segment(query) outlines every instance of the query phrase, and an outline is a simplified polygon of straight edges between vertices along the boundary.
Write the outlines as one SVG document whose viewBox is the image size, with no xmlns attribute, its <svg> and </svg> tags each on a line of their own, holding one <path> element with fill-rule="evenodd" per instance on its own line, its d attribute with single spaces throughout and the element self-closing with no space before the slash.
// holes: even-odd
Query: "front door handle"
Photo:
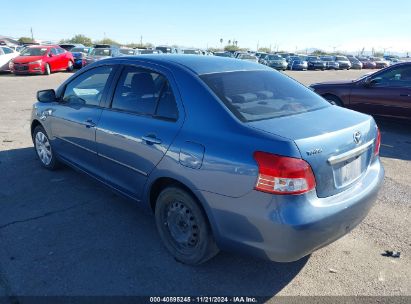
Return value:
<svg viewBox="0 0 411 304">
<path fill-rule="evenodd" d="M 401 97 L 411 97 L 411 94 L 400 94 Z"/>
<path fill-rule="evenodd" d="M 144 141 L 148 144 L 161 144 L 161 140 L 155 137 L 155 135 L 146 135 L 148 136 L 143 136 L 142 139 Z"/>
<path fill-rule="evenodd" d="M 95 124 L 92 119 L 87 119 L 85 122 L 86 129 L 87 128 L 94 128 L 96 126 L 96 122 Z"/>
</svg>

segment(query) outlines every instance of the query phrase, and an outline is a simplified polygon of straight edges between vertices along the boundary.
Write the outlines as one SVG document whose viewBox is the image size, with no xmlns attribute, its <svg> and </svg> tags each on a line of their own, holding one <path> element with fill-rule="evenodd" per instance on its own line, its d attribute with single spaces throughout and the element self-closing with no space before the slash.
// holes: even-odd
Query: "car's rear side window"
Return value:
<svg viewBox="0 0 411 304">
<path fill-rule="evenodd" d="M 329 106 L 328 102 L 304 86 L 288 77 L 274 71 L 241 71 L 237 72 L 228 72 L 202 75 L 201 78 L 222 101 L 228 108 L 232 112 L 242 121 L 251 121 L 267 119 L 306 112 Z"/>
<path fill-rule="evenodd" d="M 151 71 L 130 66 L 125 68 L 121 75 L 116 88 L 112 103 L 112 109 L 119 110 L 144 115 L 149 115 L 165 119 L 176 120 L 178 116 L 178 112 L 177 107 L 173 93 L 167 80 L 162 74 Z"/>
</svg>

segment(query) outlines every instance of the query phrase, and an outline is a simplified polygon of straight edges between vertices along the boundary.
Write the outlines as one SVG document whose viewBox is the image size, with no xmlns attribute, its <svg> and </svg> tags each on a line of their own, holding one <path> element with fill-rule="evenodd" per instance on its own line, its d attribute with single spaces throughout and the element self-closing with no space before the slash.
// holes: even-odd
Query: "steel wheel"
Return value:
<svg viewBox="0 0 411 304">
<path fill-rule="evenodd" d="M 35 140 L 35 147 L 39 158 L 45 166 L 46 166 L 50 165 L 52 158 L 52 154 L 51 147 L 49 141 L 47 137 L 43 132 L 40 131 L 36 133 Z"/>
<path fill-rule="evenodd" d="M 183 263 L 191 265 L 198 265 L 208 260 L 218 253 L 218 249 L 213 237 L 209 223 L 205 214 L 197 200 L 183 189 L 175 186 L 170 186 L 161 191 L 156 201 L 155 211 L 156 225 L 161 238 L 165 246 L 174 257 L 177 260 Z"/>
<path fill-rule="evenodd" d="M 187 251 L 195 247 L 198 243 L 199 238 L 198 229 L 198 224 L 192 212 L 184 203 L 175 201 L 169 205 L 168 210 L 164 224 L 166 225 L 176 247 L 183 251 Z"/>
</svg>

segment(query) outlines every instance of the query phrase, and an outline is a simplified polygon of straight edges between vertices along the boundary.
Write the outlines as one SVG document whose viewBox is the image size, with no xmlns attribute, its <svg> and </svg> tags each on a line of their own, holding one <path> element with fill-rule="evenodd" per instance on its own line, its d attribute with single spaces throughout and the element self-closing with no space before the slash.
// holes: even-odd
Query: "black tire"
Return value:
<svg viewBox="0 0 411 304">
<path fill-rule="evenodd" d="M 73 71 L 74 69 L 74 64 L 70 59 L 67 64 L 68 65 L 66 71 L 69 72 Z"/>
<path fill-rule="evenodd" d="M 338 106 L 343 107 L 343 103 L 342 102 L 337 96 L 331 95 L 325 95 L 324 97 L 330 104 Z"/>
<path fill-rule="evenodd" d="M 156 202 L 155 213 L 156 225 L 160 236 L 165 246 L 177 261 L 190 265 L 198 265 L 208 260 L 216 255 L 219 250 L 214 240 L 209 223 L 204 212 L 196 200 L 191 195 L 181 188 L 176 186 L 171 186 L 162 190 L 158 197 Z"/>
<path fill-rule="evenodd" d="M 46 64 L 44 68 L 44 75 L 50 75 L 51 73 L 50 65 L 48 64 Z"/>
<path fill-rule="evenodd" d="M 38 158 L 42 166 L 50 170 L 54 170 L 60 167 L 60 163 L 56 158 L 50 143 L 48 136 L 46 132 L 42 126 L 37 126 L 34 130 L 32 136 L 35 151 Z M 44 134 L 46 141 L 41 140 Z M 41 146 L 40 142 L 43 142 L 43 146 Z M 51 159 L 47 159 L 48 156 Z"/>
</svg>

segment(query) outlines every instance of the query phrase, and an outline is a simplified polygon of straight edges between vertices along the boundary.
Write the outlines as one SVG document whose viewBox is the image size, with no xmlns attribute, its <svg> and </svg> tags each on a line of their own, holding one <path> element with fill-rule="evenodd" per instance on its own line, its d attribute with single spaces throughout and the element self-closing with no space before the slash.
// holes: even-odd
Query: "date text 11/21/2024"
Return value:
<svg viewBox="0 0 411 304">
<path fill-rule="evenodd" d="M 199 296 L 197 297 L 150 297 L 150 303 L 259 303 L 258 299 L 254 297 L 240 296 L 227 297 L 225 296 L 221 297 L 217 296 Z"/>
</svg>

